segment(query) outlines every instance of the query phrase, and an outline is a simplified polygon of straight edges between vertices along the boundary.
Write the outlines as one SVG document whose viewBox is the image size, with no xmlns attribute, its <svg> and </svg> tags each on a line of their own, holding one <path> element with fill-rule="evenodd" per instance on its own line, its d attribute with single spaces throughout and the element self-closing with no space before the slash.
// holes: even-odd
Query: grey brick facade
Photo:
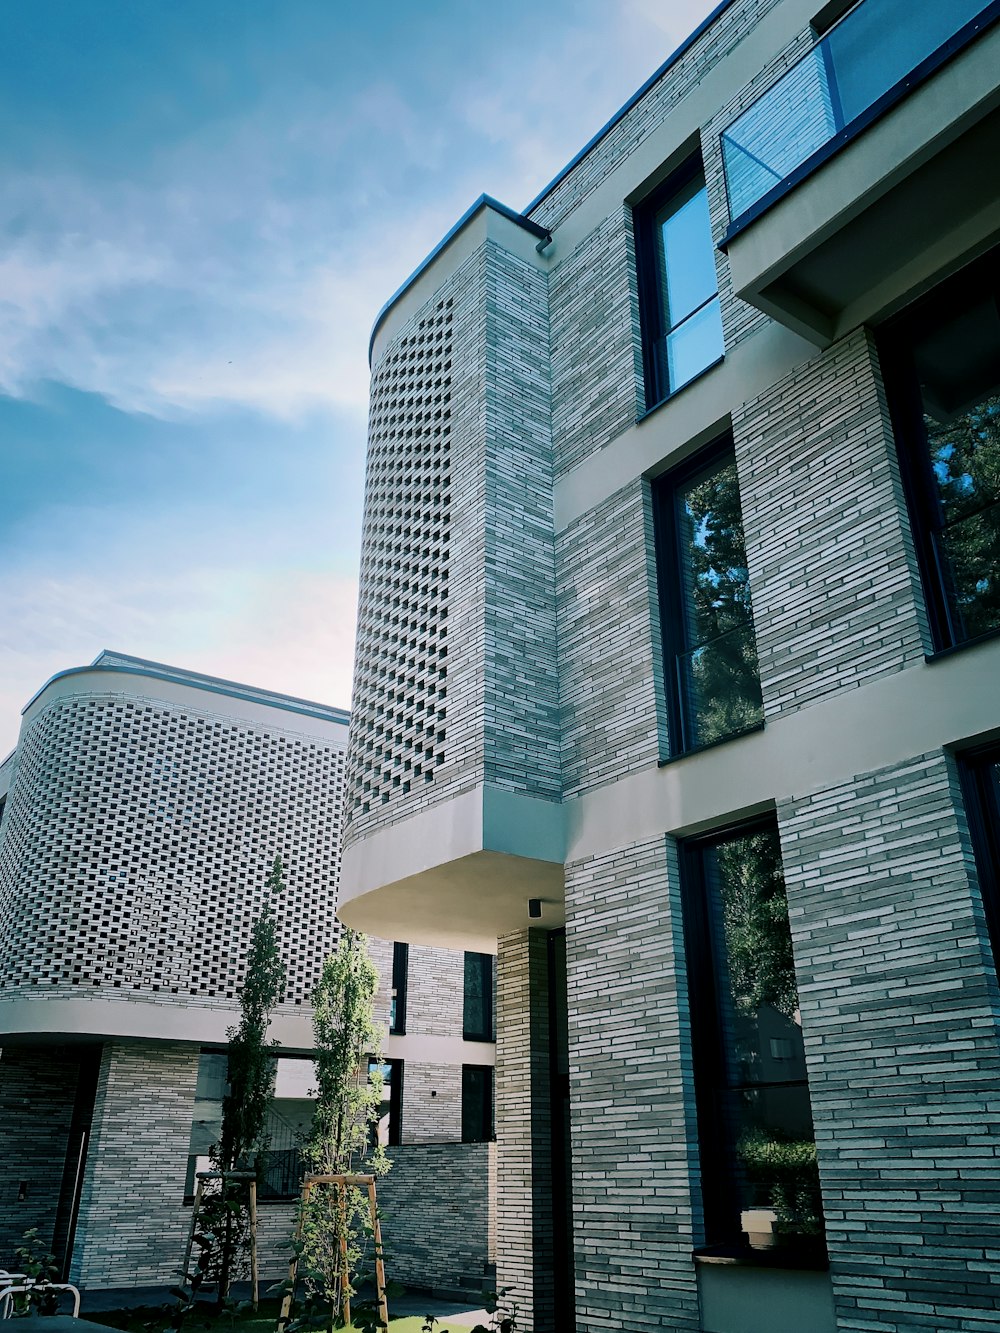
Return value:
<svg viewBox="0 0 1000 1333">
<path fill-rule="evenodd" d="M 106 652 L 93 667 L 57 676 L 28 707 L 21 745 L 2 776 L 6 803 L 0 843 L 0 1040 L 0 1266 L 10 1267 L 23 1232 L 33 1226 L 64 1261 L 75 1201 L 78 1214 L 69 1272 L 83 1288 L 163 1286 L 175 1283 L 192 1214 L 184 1195 L 190 1154 L 207 1151 L 205 1136 L 192 1149 L 199 1062 L 203 1050 L 220 1052 L 235 1018 L 250 919 L 259 911 L 264 877 L 275 851 L 284 854 L 288 887 L 277 904 L 281 953 L 288 972 L 288 993 L 276 1009 L 270 1031 L 285 1051 L 304 1057 L 312 1046 L 310 991 L 340 930 L 334 917 L 347 713 Z M 488 1144 L 463 1144 L 462 1067 L 493 1065 L 493 1043 L 463 1040 L 464 954 L 416 947 L 410 950 L 407 1033 L 387 1038 L 387 1054 L 403 1064 L 403 1144 L 426 1146 L 434 1168 L 403 1167 L 397 1179 L 396 1275 L 417 1286 L 480 1291 L 490 1254 L 496 1171 Z M 296 1201 L 260 1200 L 259 1251 L 263 1276 L 277 1279 L 287 1266 Z M 371 950 L 382 975 L 377 1014 L 388 1027 L 393 943 L 375 939 Z M 419 1220 L 410 1210 L 421 1189 Z"/>
</svg>

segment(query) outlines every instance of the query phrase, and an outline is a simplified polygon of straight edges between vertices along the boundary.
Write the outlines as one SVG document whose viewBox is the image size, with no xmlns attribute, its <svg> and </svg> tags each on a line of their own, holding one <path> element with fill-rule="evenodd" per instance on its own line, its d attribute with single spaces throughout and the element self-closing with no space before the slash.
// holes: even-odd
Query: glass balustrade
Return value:
<svg viewBox="0 0 1000 1333">
<path fill-rule="evenodd" d="M 975 0 L 863 0 L 733 123 L 721 136 L 731 216 L 736 221 L 839 138 L 845 142 L 872 117 L 907 90 L 907 80 L 916 80 L 973 37 L 996 16 L 997 5 Z"/>
</svg>

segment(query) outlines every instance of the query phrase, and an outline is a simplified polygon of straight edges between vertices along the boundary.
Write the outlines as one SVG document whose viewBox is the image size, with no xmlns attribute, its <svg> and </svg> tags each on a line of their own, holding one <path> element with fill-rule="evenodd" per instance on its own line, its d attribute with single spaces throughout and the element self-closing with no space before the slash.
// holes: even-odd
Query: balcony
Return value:
<svg viewBox="0 0 1000 1333">
<path fill-rule="evenodd" d="M 1000 233 L 1000 211 L 992 166 L 1000 157 L 1000 2 L 976 0 L 863 0 L 727 128 L 720 138 L 732 222 L 720 245 L 728 251 L 736 294 L 822 346 L 989 246 Z"/>
</svg>

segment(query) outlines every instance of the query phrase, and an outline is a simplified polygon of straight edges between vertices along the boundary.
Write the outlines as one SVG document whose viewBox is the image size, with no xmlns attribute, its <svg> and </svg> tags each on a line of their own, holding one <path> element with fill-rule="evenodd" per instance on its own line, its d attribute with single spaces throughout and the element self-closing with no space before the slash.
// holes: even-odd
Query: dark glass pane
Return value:
<svg viewBox="0 0 1000 1333">
<path fill-rule="evenodd" d="M 1000 314 L 994 297 L 983 298 L 979 296 L 923 333 L 913 344 L 913 357 L 919 385 L 936 519 L 931 520 L 938 564 L 954 639 L 960 641 L 1000 627 L 1000 359 Z"/>
<path fill-rule="evenodd" d="M 466 952 L 464 966 L 464 988 L 463 1033 L 467 1039 L 493 1040 L 493 960 L 491 955 Z"/>
<path fill-rule="evenodd" d="M 952 613 L 956 640 L 964 641 L 1000 627 L 1000 502 L 979 513 L 954 523 L 938 536 L 936 545 L 946 593 Z"/>
<path fill-rule="evenodd" d="M 408 973 L 408 944 L 404 942 L 395 942 L 393 948 L 392 977 L 392 991 L 390 1017 L 390 1032 L 397 1034 L 405 1034 L 406 1028 Z"/>
<path fill-rule="evenodd" d="M 718 292 L 706 188 L 700 175 L 673 197 L 657 215 L 655 229 L 663 306 L 664 333 L 677 326 Z"/>
<path fill-rule="evenodd" d="M 724 841 L 705 850 L 705 869 L 724 1074 L 721 1092 L 735 1194 L 744 1232 L 769 1232 L 772 1242 L 791 1237 L 819 1237 L 822 1233 L 822 1214 L 786 896 L 777 831 L 769 828 Z"/>
<path fill-rule="evenodd" d="M 492 1138 L 493 1124 L 492 1067 L 462 1066 L 462 1142 L 483 1142 Z"/>
<path fill-rule="evenodd" d="M 707 744 L 758 725 L 763 721 L 763 707 L 753 626 L 743 629 L 736 629 L 679 658 L 680 688 L 684 698 L 688 747 Z"/>
<path fill-rule="evenodd" d="M 380 1062 L 369 1060 L 368 1071 L 369 1079 L 374 1075 L 381 1075 L 381 1100 L 377 1119 L 370 1132 L 370 1146 L 374 1147 L 376 1142 L 384 1146 L 399 1144 L 398 1110 L 401 1078 L 400 1062 L 395 1060 Z"/>
<path fill-rule="evenodd" d="M 994 395 L 945 423 L 925 417 L 932 467 L 945 525 L 975 512 L 1000 498 L 1000 398 Z"/>
<path fill-rule="evenodd" d="M 686 725 L 685 746 L 689 748 L 738 733 L 761 722 L 763 717 L 737 471 L 734 457 L 727 455 L 677 489 L 676 502 L 684 641 L 686 650 L 677 654 L 678 683 Z"/>
</svg>

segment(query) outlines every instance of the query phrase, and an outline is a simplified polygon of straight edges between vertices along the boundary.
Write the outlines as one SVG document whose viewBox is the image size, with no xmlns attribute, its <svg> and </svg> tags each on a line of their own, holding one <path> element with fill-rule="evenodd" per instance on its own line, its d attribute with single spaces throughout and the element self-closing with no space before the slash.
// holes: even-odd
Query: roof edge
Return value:
<svg viewBox="0 0 1000 1333">
<path fill-rule="evenodd" d="M 687 52 L 716 20 L 736 0 L 721 0 L 693 31 L 647 79 L 568 163 L 523 210 L 523 215 L 527 217 L 565 179 L 586 156 L 628 113 L 642 98 Z"/>
<path fill-rule="evenodd" d="M 482 209 L 487 207 L 523 228 L 540 240 L 551 240 L 551 233 L 542 226 L 484 193 L 466 211 L 385 303 L 376 315 L 369 338 L 368 359 L 370 367 L 375 338 L 383 321 L 393 306 L 419 278 L 454 238 Z"/>
<path fill-rule="evenodd" d="M 184 685 L 207 692 L 326 721 L 348 724 L 351 716 L 347 710 L 251 686 L 121 654 L 109 653 L 105 649 L 91 665 L 64 669 L 54 674 L 36 691 L 21 710 L 22 717 L 54 682 L 65 678 L 86 673 L 124 673 Z M 112 663 L 101 663 L 104 655 L 118 659 Z"/>
</svg>

